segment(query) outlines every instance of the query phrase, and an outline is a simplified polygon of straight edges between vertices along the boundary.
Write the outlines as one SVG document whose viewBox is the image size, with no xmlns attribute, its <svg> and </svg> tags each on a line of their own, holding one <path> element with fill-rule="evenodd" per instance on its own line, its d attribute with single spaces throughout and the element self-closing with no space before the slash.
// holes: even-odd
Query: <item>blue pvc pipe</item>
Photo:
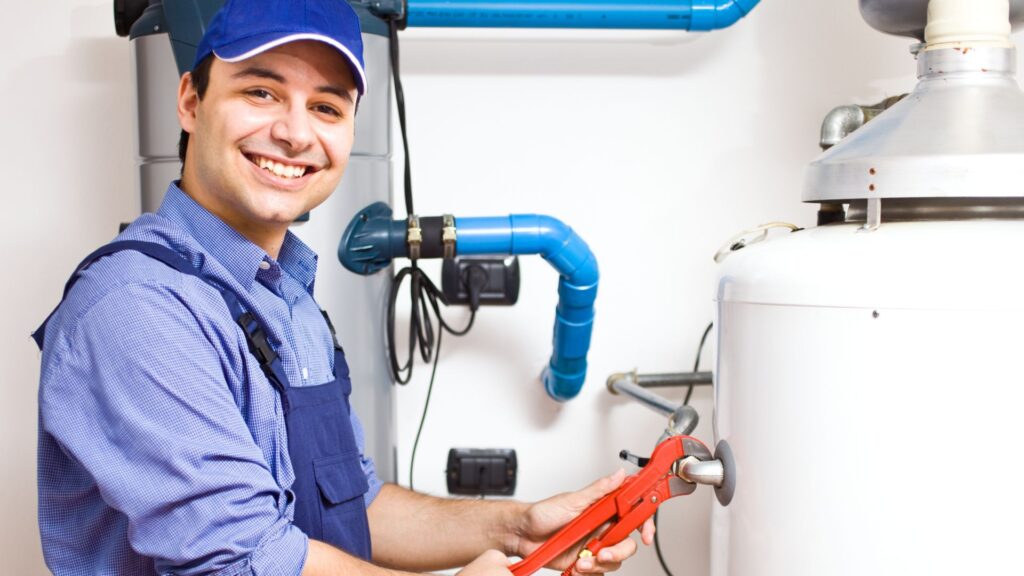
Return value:
<svg viewBox="0 0 1024 576">
<path fill-rule="evenodd" d="M 554 327 L 552 356 L 542 376 L 546 391 L 553 398 L 560 401 L 569 400 L 578 394 L 585 380 L 587 367 L 587 355 L 590 344 L 599 276 L 596 258 L 582 239 L 568 226 L 559 220 L 549 216 L 526 214 L 501 217 L 456 218 L 456 253 L 460 255 L 505 254 L 520 255 L 539 254 L 561 274 L 558 288 L 559 296 Z"/>
<path fill-rule="evenodd" d="M 732 25 L 748 13 L 758 4 L 759 0 L 533 0 L 407 0 L 408 25 L 413 27 L 534 28 L 657 29 L 705 31 L 725 28 Z"/>
<path fill-rule="evenodd" d="M 560 273 L 552 355 L 542 377 L 547 392 L 554 399 L 565 402 L 578 394 L 585 380 L 599 276 L 596 258 L 585 243 L 569 226 L 550 216 L 526 214 L 497 217 L 456 218 L 456 255 L 541 255 Z M 376 273 L 388 267 L 393 258 L 409 256 L 406 238 L 407 225 L 405 220 L 393 220 L 391 208 L 383 202 L 376 202 L 357 213 L 345 230 L 338 248 L 338 258 L 347 269 L 364 275 Z"/>
</svg>

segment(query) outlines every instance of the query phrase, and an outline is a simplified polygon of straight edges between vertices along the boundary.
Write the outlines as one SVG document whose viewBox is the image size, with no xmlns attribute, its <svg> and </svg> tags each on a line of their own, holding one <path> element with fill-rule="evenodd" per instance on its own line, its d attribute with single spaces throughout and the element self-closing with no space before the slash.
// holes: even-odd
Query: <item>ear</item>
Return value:
<svg viewBox="0 0 1024 576">
<path fill-rule="evenodd" d="M 195 88 L 191 80 L 191 72 L 186 72 L 181 78 L 179 84 L 177 104 L 177 111 L 180 125 L 182 129 L 190 134 L 193 134 L 196 121 L 196 112 L 199 102 L 199 98 Z"/>
</svg>

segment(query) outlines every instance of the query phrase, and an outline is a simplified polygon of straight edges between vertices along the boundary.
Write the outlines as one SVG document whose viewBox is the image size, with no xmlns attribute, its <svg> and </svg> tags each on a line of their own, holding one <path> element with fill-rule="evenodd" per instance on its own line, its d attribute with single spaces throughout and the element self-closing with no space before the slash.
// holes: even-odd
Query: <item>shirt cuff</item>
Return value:
<svg viewBox="0 0 1024 576">
<path fill-rule="evenodd" d="M 298 528 L 289 523 L 282 532 L 266 540 L 250 555 L 250 565 L 253 576 L 274 575 L 292 575 L 299 576 L 303 569 L 308 551 L 308 537 Z"/>
</svg>

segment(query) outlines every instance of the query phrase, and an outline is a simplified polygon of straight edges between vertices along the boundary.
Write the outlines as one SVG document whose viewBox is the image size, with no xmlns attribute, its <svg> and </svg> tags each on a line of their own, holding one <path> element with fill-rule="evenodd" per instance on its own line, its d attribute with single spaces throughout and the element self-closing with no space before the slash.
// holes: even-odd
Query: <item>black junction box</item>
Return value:
<svg viewBox="0 0 1024 576">
<path fill-rule="evenodd" d="M 510 496 L 515 493 L 517 460 L 515 449 L 477 449 L 451 448 L 448 454 L 447 473 L 447 486 L 449 494 L 462 495 L 495 495 Z"/>
<path fill-rule="evenodd" d="M 448 304 L 457 304 L 470 305 L 472 298 L 471 286 L 476 290 L 477 305 L 514 305 L 518 298 L 520 283 L 520 270 L 518 257 L 495 258 L 491 257 L 472 257 L 460 256 L 453 259 L 446 259 L 442 266 L 442 291 Z"/>
</svg>

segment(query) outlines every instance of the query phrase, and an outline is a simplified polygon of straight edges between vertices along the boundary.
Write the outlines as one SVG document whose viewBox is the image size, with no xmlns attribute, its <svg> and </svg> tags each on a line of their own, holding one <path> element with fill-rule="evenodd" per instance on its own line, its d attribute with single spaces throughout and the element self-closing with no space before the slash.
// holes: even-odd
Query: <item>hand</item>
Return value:
<svg viewBox="0 0 1024 576">
<path fill-rule="evenodd" d="M 517 554 L 524 557 L 538 548 L 544 541 L 606 494 L 618 488 L 626 478 L 624 470 L 620 469 L 613 474 L 596 481 L 580 491 L 558 495 L 534 504 L 526 510 L 519 533 Z M 633 555 L 637 549 L 636 544 L 630 537 L 617 544 L 600 550 L 596 557 L 577 559 L 580 548 L 593 536 L 588 536 L 575 547 L 556 559 L 549 567 L 563 571 L 575 562 L 574 574 L 598 574 L 617 570 L 623 561 Z M 640 529 L 641 539 L 646 546 L 653 542 L 655 528 L 652 520 L 648 519 Z"/>
<path fill-rule="evenodd" d="M 511 562 L 504 554 L 496 550 L 487 550 L 464 568 L 458 572 L 456 576 L 511 576 L 511 572 L 507 569 Z"/>
</svg>

